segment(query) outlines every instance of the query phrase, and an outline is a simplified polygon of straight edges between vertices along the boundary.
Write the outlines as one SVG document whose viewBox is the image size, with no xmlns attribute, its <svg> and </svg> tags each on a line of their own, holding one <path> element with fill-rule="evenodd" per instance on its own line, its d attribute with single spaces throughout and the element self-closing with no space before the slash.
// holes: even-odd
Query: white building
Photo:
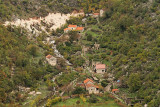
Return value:
<svg viewBox="0 0 160 107">
<path fill-rule="evenodd" d="M 105 12 L 102 8 L 100 11 L 100 17 L 103 17 L 104 16 L 104 12 Z"/>
<path fill-rule="evenodd" d="M 57 62 L 57 58 L 56 58 L 51 55 L 47 55 L 46 58 L 47 62 L 52 66 L 56 66 Z"/>
<path fill-rule="evenodd" d="M 106 71 L 106 65 L 104 64 L 96 64 L 95 68 L 95 72 L 98 73 L 105 73 Z"/>
</svg>

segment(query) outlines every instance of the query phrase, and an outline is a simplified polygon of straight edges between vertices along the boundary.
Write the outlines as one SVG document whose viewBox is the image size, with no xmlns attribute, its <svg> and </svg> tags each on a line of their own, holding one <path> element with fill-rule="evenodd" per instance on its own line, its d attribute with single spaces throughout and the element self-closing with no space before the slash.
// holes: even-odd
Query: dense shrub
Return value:
<svg viewBox="0 0 160 107">
<path fill-rule="evenodd" d="M 79 87 L 75 87 L 77 88 L 73 91 L 73 94 L 84 94 L 85 92 L 84 88 Z"/>
</svg>

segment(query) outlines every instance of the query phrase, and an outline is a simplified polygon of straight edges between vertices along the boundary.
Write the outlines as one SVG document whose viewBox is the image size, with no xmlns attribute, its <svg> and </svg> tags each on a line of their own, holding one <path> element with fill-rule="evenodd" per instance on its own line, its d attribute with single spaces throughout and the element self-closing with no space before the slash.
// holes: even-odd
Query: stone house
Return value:
<svg viewBox="0 0 160 107">
<path fill-rule="evenodd" d="M 88 90 L 89 94 L 98 94 L 99 92 L 99 87 L 93 84 L 86 84 L 86 90 Z"/>
<path fill-rule="evenodd" d="M 68 33 L 70 31 L 74 30 L 79 32 L 80 33 L 84 31 L 84 27 L 79 27 L 76 25 L 69 25 L 67 26 L 69 27 L 64 29 L 64 33 Z"/>
<path fill-rule="evenodd" d="M 47 62 L 52 66 L 56 66 L 57 62 L 57 58 L 56 58 L 51 55 L 47 55 L 46 58 Z"/>
<path fill-rule="evenodd" d="M 90 94 L 98 94 L 99 92 L 99 86 L 95 85 L 93 80 L 92 80 L 88 78 L 85 80 L 84 79 L 84 84 L 86 89 L 89 93 Z"/>
<path fill-rule="evenodd" d="M 104 9 L 101 9 L 100 12 L 100 17 L 103 17 L 104 15 L 104 11 L 105 13 Z"/>
<path fill-rule="evenodd" d="M 106 65 L 104 64 L 96 64 L 94 72 L 95 71 L 97 73 L 105 73 L 106 71 Z"/>
</svg>

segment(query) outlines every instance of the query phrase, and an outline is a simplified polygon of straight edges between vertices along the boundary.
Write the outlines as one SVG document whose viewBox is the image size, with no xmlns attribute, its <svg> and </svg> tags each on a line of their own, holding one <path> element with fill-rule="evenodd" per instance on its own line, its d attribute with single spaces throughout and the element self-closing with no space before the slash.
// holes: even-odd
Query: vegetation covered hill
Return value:
<svg viewBox="0 0 160 107">
<path fill-rule="evenodd" d="M 86 28 L 89 28 L 84 33 L 84 35 L 78 43 L 72 42 L 77 40 L 75 32 L 71 32 L 69 41 L 62 44 L 58 44 L 58 48 L 65 58 L 74 64 L 73 67 L 77 67 L 82 66 L 88 57 L 89 62 L 93 59 L 102 61 L 108 65 L 107 71 L 113 73 L 115 77 L 115 80 L 121 80 L 123 85 L 119 88 L 125 89 L 139 99 L 144 99 L 144 103 L 147 103 L 149 107 L 158 107 L 160 104 L 160 66 L 160 0 L 87 0 L 18 0 L 0 0 L 0 21 L 11 20 L 18 18 L 27 18 L 35 16 L 45 16 L 50 12 L 54 12 L 58 11 L 64 13 L 70 12 L 74 9 L 80 10 L 79 9 L 83 8 L 85 13 L 97 12 L 104 7 L 105 11 L 106 11 L 103 18 L 99 18 L 99 22 L 95 19 L 87 16 L 87 24 Z M 41 44 L 38 44 L 36 40 L 29 40 L 27 37 L 28 35 L 26 31 L 19 28 L 3 27 L 5 26 L 0 25 L 0 96 L 0 106 L 7 103 L 21 102 L 25 98 L 16 91 L 19 85 L 22 86 L 36 88 L 38 84 L 37 84 L 44 76 L 44 79 L 51 79 L 53 75 L 50 75 L 54 69 L 56 72 L 58 68 L 53 68 L 44 63 L 44 56 L 52 50 L 47 52 L 44 50 L 49 50 L 49 47 L 45 47 Z M 101 45 L 99 50 L 92 49 L 86 53 L 87 57 L 83 57 L 80 55 L 76 55 L 75 53 L 82 50 L 81 45 L 92 47 L 95 42 Z M 81 25 L 81 19 L 73 20 L 68 21 L 68 24 L 74 24 Z M 49 86 L 53 87 L 54 83 L 48 82 Z M 134 100 L 133 103 L 137 103 L 139 101 Z M 69 82 L 67 80 L 62 82 L 67 83 Z M 38 40 L 43 38 L 39 37 Z M 63 85 L 62 83 L 58 85 Z"/>
<path fill-rule="evenodd" d="M 159 82 L 160 84 L 160 66 L 159 68 L 160 62 L 160 24 L 160 3 L 158 0 L 153 2 L 153 3 L 146 0 L 125 0 L 117 1 L 109 0 L 106 8 L 107 10 L 104 18 L 101 19 L 101 23 L 98 25 L 98 29 L 102 29 L 102 35 L 91 40 L 93 41 L 94 39 L 98 42 L 102 48 L 113 51 L 113 55 L 111 59 L 106 57 L 105 52 L 104 54 L 96 56 L 100 59 L 105 60 L 103 59 L 110 60 L 112 65 L 108 70 L 114 72 L 116 79 L 122 79 L 124 87 L 128 87 L 130 92 L 131 93 L 135 93 L 137 98 L 144 98 L 146 104 L 147 102 L 150 107 L 158 107 L 160 103 L 160 92 L 159 94 L 160 87 Z M 95 32 L 97 31 L 92 31 Z"/>
<path fill-rule="evenodd" d="M 106 11 L 104 17 L 99 19 L 100 21 L 99 23 L 94 19 L 90 17 L 87 17 L 88 21 L 86 23 L 88 29 L 84 32 L 85 36 L 80 40 L 80 44 L 76 44 L 78 45 L 90 47 L 92 48 L 87 52 L 86 57 L 91 61 L 92 59 L 96 60 L 100 60 L 108 65 L 108 72 L 112 72 L 115 76 L 115 80 L 121 80 L 122 84 L 121 89 L 128 89 L 129 93 L 127 94 L 135 94 L 128 97 L 135 97 L 138 99 L 144 99 L 144 103 L 147 103 L 149 107 L 158 107 L 160 104 L 160 92 L 159 94 L 160 87 L 159 83 L 160 83 L 160 33 L 160 1 L 158 0 L 106 0 L 103 6 Z M 66 58 L 72 61 L 81 56 L 74 55 L 75 53 L 73 49 L 77 45 L 69 45 L 73 42 L 66 42 L 66 45 L 59 44 L 59 50 L 64 54 Z M 100 49 L 98 50 L 93 49 L 94 43 L 100 44 Z M 73 20 L 68 23 L 76 24 L 80 23 Z M 136 104 L 139 100 L 135 100 L 131 102 Z M 83 59 L 80 57 L 79 62 Z"/>
<path fill-rule="evenodd" d="M 70 13 L 74 10 L 78 10 L 83 9 L 86 13 L 89 12 L 95 11 L 98 9 L 102 8 L 104 6 L 104 2 L 107 0 L 0 0 L 0 21 L 12 20 L 16 20 L 17 18 L 28 19 L 26 18 L 37 17 L 43 17 L 47 15 L 49 14 L 47 13 L 53 13 L 57 12 L 62 13 Z"/>
<path fill-rule="evenodd" d="M 18 18 L 22 18 L 24 19 L 33 17 L 37 17 L 41 16 L 42 17 L 48 15 L 49 11 L 50 12 L 54 13 L 52 12 L 68 13 L 72 11 L 77 7 L 77 0 L 45 0 L 0 0 L 0 21 L 9 20 L 14 20 Z"/>
<path fill-rule="evenodd" d="M 45 75 L 53 71 L 58 71 L 53 69 L 53 67 L 49 66 L 50 65 L 44 63 L 45 54 L 47 51 L 47 45 L 46 47 L 41 45 L 41 47 L 36 43 L 36 39 L 31 40 L 27 38 L 28 36 L 27 32 L 24 30 L 20 28 L 15 28 L 9 27 L 7 28 L 1 25 L 0 26 L 0 105 L 1 107 L 5 106 L 3 104 L 19 102 L 20 101 L 24 101 L 26 97 L 24 94 L 19 93 L 19 87 L 29 87 L 32 89 L 36 89 L 38 85 L 39 81 L 41 81 Z"/>
</svg>

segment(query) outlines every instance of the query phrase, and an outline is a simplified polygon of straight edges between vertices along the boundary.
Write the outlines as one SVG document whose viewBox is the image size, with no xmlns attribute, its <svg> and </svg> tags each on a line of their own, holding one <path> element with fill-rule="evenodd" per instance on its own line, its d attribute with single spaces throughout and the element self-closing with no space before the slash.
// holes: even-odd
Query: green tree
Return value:
<svg viewBox="0 0 160 107">
<path fill-rule="evenodd" d="M 34 56 L 37 56 L 39 53 L 39 48 L 35 45 L 28 45 L 26 49 L 27 49 L 27 52 L 28 50 L 30 54 Z"/>
<path fill-rule="evenodd" d="M 136 73 L 132 73 L 129 78 L 128 82 L 129 90 L 132 92 L 134 92 L 140 89 L 141 86 L 141 82 L 142 83 L 140 78 L 140 74 Z"/>
<path fill-rule="evenodd" d="M 92 39 L 92 35 L 89 33 L 87 33 L 87 41 L 91 41 Z"/>
<path fill-rule="evenodd" d="M 76 88 L 73 92 L 73 94 L 84 94 L 85 92 L 85 90 L 84 89 L 80 87 L 76 87 Z"/>
<path fill-rule="evenodd" d="M 105 87 L 108 85 L 109 81 L 105 80 L 104 79 L 101 83 L 102 86 Z"/>
<path fill-rule="evenodd" d="M 139 103 L 137 103 L 133 106 L 136 107 L 141 107 L 143 106 Z"/>
</svg>

